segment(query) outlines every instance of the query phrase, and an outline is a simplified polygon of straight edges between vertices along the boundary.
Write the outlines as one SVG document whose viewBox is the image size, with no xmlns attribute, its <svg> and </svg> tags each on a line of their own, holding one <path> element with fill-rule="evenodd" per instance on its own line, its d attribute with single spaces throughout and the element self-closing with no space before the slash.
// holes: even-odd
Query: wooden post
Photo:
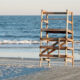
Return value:
<svg viewBox="0 0 80 80">
<path fill-rule="evenodd" d="M 48 14 L 46 14 L 46 18 L 47 22 L 46 25 L 46 29 L 48 29 Z M 50 60 L 49 60 L 48 61 L 48 65 L 50 68 Z M 46 38 L 48 38 L 48 32 L 46 32 Z M 48 40 L 47 42 L 47 47 L 48 45 Z M 48 49 L 47 52 L 48 56 L 49 54 L 48 53 Z M 49 59 L 49 56 L 48 58 Z"/>
<path fill-rule="evenodd" d="M 66 14 L 67 12 L 66 17 L 66 45 L 65 56 L 66 54 L 65 59 L 65 65 L 67 65 L 67 59 L 66 55 L 67 57 L 67 53 L 68 41 L 67 43 L 68 35 L 68 10 L 66 10 Z"/>
<path fill-rule="evenodd" d="M 72 49 L 73 47 L 72 54 L 73 58 L 72 59 L 72 66 L 74 66 L 74 41 L 72 41 Z M 73 12 L 71 13 L 72 23 L 72 39 L 74 39 L 73 33 L 74 35 L 73 30 Z"/>
<path fill-rule="evenodd" d="M 58 57 L 60 57 L 60 37 L 58 40 L 58 47 L 59 45 L 58 53 Z"/>
<path fill-rule="evenodd" d="M 43 21 L 42 23 L 43 15 L 43 10 L 41 10 L 41 28 L 42 30 Z M 41 68 L 42 59 L 40 56 L 40 66 Z M 42 38 L 42 31 L 40 31 L 40 38 Z M 40 39 L 40 46 L 42 46 L 42 41 Z M 41 48 L 40 50 L 40 55 L 41 53 Z"/>
</svg>

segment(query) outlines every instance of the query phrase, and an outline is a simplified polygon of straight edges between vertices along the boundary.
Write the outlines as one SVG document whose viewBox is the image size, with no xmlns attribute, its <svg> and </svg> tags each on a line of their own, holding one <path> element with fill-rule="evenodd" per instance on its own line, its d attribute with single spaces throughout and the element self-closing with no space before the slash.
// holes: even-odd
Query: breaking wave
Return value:
<svg viewBox="0 0 80 80">
<path fill-rule="evenodd" d="M 0 44 L 40 44 L 40 41 L 34 40 L 2 40 L 4 41 L 0 41 Z M 80 43 L 80 41 L 74 41 L 74 43 Z M 47 41 L 42 41 L 45 42 Z"/>
<path fill-rule="evenodd" d="M 2 40 L 4 41 L 0 41 L 0 44 L 39 44 L 40 42 L 41 41 L 37 41 L 25 40 L 18 41 L 16 40 Z"/>
</svg>

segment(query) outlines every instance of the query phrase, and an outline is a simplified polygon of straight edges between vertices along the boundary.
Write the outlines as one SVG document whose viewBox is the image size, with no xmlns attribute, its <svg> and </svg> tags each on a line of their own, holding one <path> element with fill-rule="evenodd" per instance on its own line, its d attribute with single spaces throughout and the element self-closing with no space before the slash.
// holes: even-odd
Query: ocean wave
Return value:
<svg viewBox="0 0 80 80">
<path fill-rule="evenodd" d="M 40 42 L 41 41 L 37 41 L 27 40 L 23 40 L 19 41 L 15 40 L 2 40 L 4 41 L 0 41 L 0 44 L 39 44 Z"/>
<path fill-rule="evenodd" d="M 40 44 L 40 41 L 34 40 L 2 40 L 4 41 L 0 41 L 0 44 Z M 80 43 L 80 41 L 74 41 L 74 43 Z M 41 41 L 45 43 L 47 42 L 45 41 Z M 53 43 L 52 41 L 51 43 Z M 55 42 L 54 41 L 54 43 L 55 43 Z"/>
<path fill-rule="evenodd" d="M 76 41 L 73 42 L 75 43 L 80 43 L 80 41 L 78 40 Z"/>
</svg>

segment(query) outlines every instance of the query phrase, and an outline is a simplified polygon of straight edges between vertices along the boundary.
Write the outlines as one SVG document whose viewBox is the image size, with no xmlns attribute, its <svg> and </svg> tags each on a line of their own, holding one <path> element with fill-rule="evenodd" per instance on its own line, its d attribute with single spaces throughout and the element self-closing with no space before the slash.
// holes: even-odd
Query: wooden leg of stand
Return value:
<svg viewBox="0 0 80 80">
<path fill-rule="evenodd" d="M 50 67 L 50 61 L 48 61 L 48 67 Z"/>
<path fill-rule="evenodd" d="M 50 67 L 50 59 L 48 57 L 48 67 Z"/>
<path fill-rule="evenodd" d="M 72 67 L 74 67 L 74 58 L 72 58 Z"/>
<path fill-rule="evenodd" d="M 40 58 L 40 68 L 42 65 L 42 58 Z"/>
<path fill-rule="evenodd" d="M 65 66 L 67 66 L 67 58 L 64 59 L 65 63 Z"/>
</svg>

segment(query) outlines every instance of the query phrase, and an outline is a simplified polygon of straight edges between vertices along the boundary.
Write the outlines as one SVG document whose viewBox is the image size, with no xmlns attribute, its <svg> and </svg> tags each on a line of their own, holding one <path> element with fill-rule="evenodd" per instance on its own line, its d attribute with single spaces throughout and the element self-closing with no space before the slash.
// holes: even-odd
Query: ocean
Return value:
<svg viewBox="0 0 80 80">
<path fill-rule="evenodd" d="M 21 64 L 25 64 L 25 63 L 28 64 L 26 61 L 22 62 L 23 58 L 27 58 L 32 59 L 33 57 L 33 61 L 38 58 L 39 60 L 39 55 L 40 51 L 39 46 L 40 48 L 40 25 L 41 17 L 39 16 L 0 16 L 0 60 L 1 58 L 2 57 L 3 59 L 0 63 L 1 64 L 5 64 L 5 63 L 7 64 L 12 60 L 6 61 L 6 59 L 7 57 L 9 58 L 14 58 L 14 61 L 16 56 L 17 60 L 19 57 L 21 60 Z M 21 76 L 26 75 L 34 74 L 34 73 L 46 70 L 48 70 L 48 68 L 43 68 L 45 67 L 39 68 L 29 68 L 22 66 L 24 67 L 9 66 L 3 65 L 5 66 L 0 66 L 0 80 L 5 80 L 3 79 L 7 80 L 5 79 L 9 80 L 8 79 Z M 74 16 L 74 42 L 75 40 L 74 47 L 75 51 L 74 52 L 74 59 L 76 60 L 80 60 L 80 52 L 79 54 L 80 50 L 80 16 Z M 65 26 L 65 21 L 57 21 L 59 22 L 54 21 L 50 21 L 51 25 L 50 23 L 49 27 L 58 28 L 56 27 L 60 28 L 59 26 Z M 58 37 L 63 36 L 65 35 L 60 34 L 62 35 L 55 34 L 50 36 L 56 37 L 54 36 Z M 16 63 L 20 63 L 19 59 L 17 62 L 15 61 Z M 16 64 L 13 62 L 9 63 L 12 64 Z M 29 61 L 29 63 L 31 66 L 32 64 Z M 44 27 L 46 26 L 44 25 L 43 25 Z M 4 57 L 6 57 L 6 58 L 3 58 Z M 62 17 L 61 15 L 60 17 Z M 58 26 L 56 25 L 60 25 Z M 35 64 L 36 66 L 36 63 Z"/>
<path fill-rule="evenodd" d="M 31 51 L 31 49 L 37 48 L 38 48 L 38 50 L 39 52 L 40 40 L 40 25 L 41 17 L 36 15 L 37 16 L 0 16 L 0 52 L 4 52 L 2 53 L 0 53 L 0 56 L 4 55 L 6 58 L 6 56 L 8 57 L 9 55 L 13 57 L 13 54 L 11 54 L 11 50 L 13 52 L 12 50 L 14 50 L 16 54 L 16 51 L 17 51 L 21 52 L 20 50 L 27 52 L 27 50 Z M 79 53 L 80 49 L 80 17 L 79 15 L 75 15 L 74 18 L 74 39 L 75 43 L 74 45 L 75 49 L 75 53 Z M 53 21 L 53 23 L 51 20 L 51 24 L 48 26 L 51 26 L 55 28 L 56 27 L 58 26 L 56 25 L 63 26 L 65 26 L 65 22 L 63 21 L 58 21 L 57 25 L 56 22 L 57 21 Z M 63 36 L 61 35 L 55 34 L 51 36 L 55 37 L 56 35 L 56 37 Z M 18 52 L 17 56 L 15 54 L 15 58 L 16 57 L 21 57 L 22 53 L 21 56 Z M 34 50 L 34 53 L 37 52 L 37 49 L 36 50 L 35 52 Z M 5 53 L 6 51 L 8 54 L 8 55 Z M 60 17 L 62 17 L 61 15 Z M 16 50 L 14 49 L 16 48 Z M 10 55 L 9 53 L 10 51 Z M 53 24 L 54 23 L 54 26 Z M 18 49 L 19 48 L 21 49 Z M 38 57 L 38 54 L 37 55 Z"/>
<path fill-rule="evenodd" d="M 39 44 L 40 30 L 40 16 L 0 16 L 0 43 L 3 45 L 0 45 L 0 47 L 4 47 L 2 46 L 7 47 L 15 47 L 13 46 L 18 47 L 34 47 L 33 44 Z M 19 45 L 15 45 L 18 44 L 19 44 Z M 20 44 L 25 44 L 23 45 Z M 9 45 L 6 45 L 7 44 Z M 12 44 L 14 45 L 11 45 Z"/>
</svg>

